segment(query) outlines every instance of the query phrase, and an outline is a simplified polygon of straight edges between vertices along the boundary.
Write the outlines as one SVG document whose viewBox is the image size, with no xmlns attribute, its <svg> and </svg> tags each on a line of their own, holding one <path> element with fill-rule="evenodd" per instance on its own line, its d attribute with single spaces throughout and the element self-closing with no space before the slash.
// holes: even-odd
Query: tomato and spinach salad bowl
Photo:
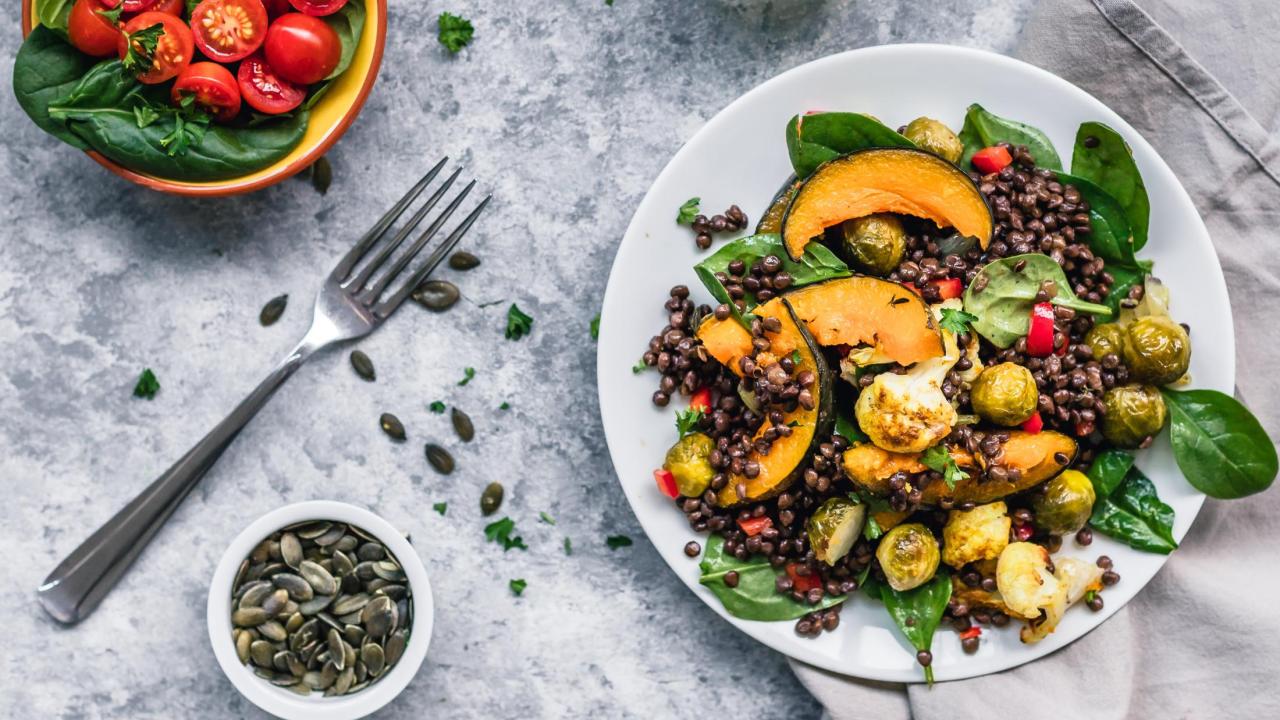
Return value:
<svg viewBox="0 0 1280 720">
<path fill-rule="evenodd" d="M 380 68 L 386 28 L 386 0 L 24 0 L 22 26 L 25 37 L 14 66 L 14 93 L 37 126 L 82 151 L 114 173 L 146 187 L 174 194 L 220 196 L 247 192 L 270 186 L 310 166 L 340 138 L 361 110 Z"/>
<path fill-rule="evenodd" d="M 1229 394 L 1198 386 L 1198 374 L 1218 375 L 1193 362 L 1191 330 L 1179 317 L 1205 317 L 1158 279 L 1163 267 L 1139 252 L 1167 228 L 1163 172 L 1150 195 L 1128 140 L 1140 141 L 1118 118 L 1080 118 L 1067 157 L 1034 125 L 989 111 L 968 97 L 958 109 L 929 104 L 956 124 L 875 105 L 893 126 L 858 107 L 797 111 L 773 130 L 792 173 L 760 213 L 754 233 L 696 255 L 692 273 L 654 272 L 683 281 L 652 297 L 654 337 L 634 344 L 629 394 L 640 390 L 676 427 L 663 443 L 653 432 L 636 433 L 653 472 L 649 483 L 623 481 L 634 506 L 661 498 L 699 535 L 650 536 L 699 561 L 696 579 L 708 602 L 758 638 L 754 624 L 786 621 L 796 639 L 840 636 L 842 607 L 875 608 L 919 666 L 916 677 L 934 681 L 934 652 L 948 656 L 946 679 L 971 674 L 958 666 L 974 654 L 992 669 L 986 646 L 1052 647 L 1054 630 L 1080 613 L 1102 613 L 1124 567 L 1105 553 L 1150 569 L 1135 553 L 1169 555 L 1187 527 L 1170 502 L 1194 514 L 1191 489 L 1225 500 L 1268 489 L 1278 472 L 1274 446 L 1256 419 Z M 745 225 L 737 206 L 708 220 L 695 198 L 668 204 L 665 236 L 680 236 L 670 222 L 690 224 L 702 249 L 712 234 Z M 616 462 L 614 401 L 603 384 L 619 375 L 608 296 L 601 331 L 602 410 Z M 653 244 L 656 211 L 636 213 Z M 836 643 L 865 664 L 867 649 Z M 912 679 L 900 673 L 856 673 L 881 679 Z M 687 247 L 665 250 L 670 258 L 688 259 Z M 788 640 L 784 651 L 813 663 Z M 738 101 L 749 104 L 778 79 Z"/>
</svg>

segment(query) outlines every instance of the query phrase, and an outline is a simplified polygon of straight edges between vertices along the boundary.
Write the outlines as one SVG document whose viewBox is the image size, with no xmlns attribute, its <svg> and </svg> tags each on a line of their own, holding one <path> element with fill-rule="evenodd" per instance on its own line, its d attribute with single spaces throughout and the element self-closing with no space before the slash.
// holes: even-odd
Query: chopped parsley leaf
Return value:
<svg viewBox="0 0 1280 720">
<path fill-rule="evenodd" d="M 700 197 L 693 197 L 680 206 L 676 220 L 677 224 L 692 224 L 694 219 L 699 213 Z"/>
<path fill-rule="evenodd" d="M 570 538 L 566 536 L 563 543 L 564 552 L 566 556 L 572 555 L 572 543 Z"/>
<path fill-rule="evenodd" d="M 150 368 L 146 368 L 142 372 L 138 379 L 133 392 L 133 396 L 152 400 L 160 387 L 158 380 L 153 372 Z"/>
<path fill-rule="evenodd" d="M 154 63 L 154 57 L 160 37 L 165 33 L 163 23 L 156 23 L 132 33 L 125 33 L 127 47 L 126 54 L 121 63 L 124 69 L 138 75 L 144 74 L 151 69 Z"/>
<path fill-rule="evenodd" d="M 954 489 L 958 481 L 970 477 L 967 473 L 958 467 L 945 445 L 937 445 L 926 450 L 920 457 L 921 463 L 935 472 L 943 473 L 945 481 L 949 489 Z"/>
<path fill-rule="evenodd" d="M 882 536 L 883 531 L 872 514 L 868 514 L 863 530 L 863 537 L 869 541 L 873 541 Z"/>
<path fill-rule="evenodd" d="M 454 55 L 471 42 L 474 34 L 474 27 L 468 19 L 448 12 L 442 12 L 438 18 L 438 41 Z"/>
<path fill-rule="evenodd" d="M 488 525 L 484 529 L 484 534 L 489 541 L 502 544 L 505 552 L 513 548 L 524 550 L 529 549 L 520 536 L 511 536 L 515 528 L 515 522 L 507 516 Z"/>
<path fill-rule="evenodd" d="M 632 539 L 625 535 L 611 535 L 606 538 L 606 545 L 612 550 L 633 545 Z"/>
<path fill-rule="evenodd" d="M 638 374 L 642 372 L 648 368 L 648 366 L 642 358 L 640 361 L 635 364 L 632 368 L 633 374 Z"/>
<path fill-rule="evenodd" d="M 432 505 L 434 510 L 442 516 L 446 515 L 447 507 L 447 502 L 438 502 Z"/>
<path fill-rule="evenodd" d="M 690 433 L 696 431 L 700 422 L 703 417 L 703 410 L 696 408 L 677 412 L 675 422 L 679 437 L 683 438 Z"/>
<path fill-rule="evenodd" d="M 457 383 L 458 386 L 466 386 L 476 375 L 476 370 L 471 367 L 466 367 L 464 370 L 464 378 Z"/>
<path fill-rule="evenodd" d="M 429 408 L 432 413 L 440 414 L 444 413 L 446 409 L 446 405 L 441 401 L 437 400 L 429 404 Z"/>
<path fill-rule="evenodd" d="M 949 308 L 942 309 L 942 316 L 939 324 L 942 328 L 950 331 L 958 335 L 969 332 L 970 324 L 978 320 L 978 316 L 974 315 L 963 310 L 956 310 Z"/>
<path fill-rule="evenodd" d="M 521 596 L 527 585 L 526 579 L 513 579 L 509 581 L 509 586 L 512 592 L 517 596 Z"/>
<path fill-rule="evenodd" d="M 512 303 L 508 311 L 507 322 L 505 333 L 506 340 L 518 340 L 531 332 L 531 327 L 533 322 L 533 318 L 521 311 L 515 303 Z"/>
<path fill-rule="evenodd" d="M 510 406 L 509 402 L 505 401 L 498 406 L 498 409 L 504 411 L 509 410 L 511 406 Z"/>
<path fill-rule="evenodd" d="M 591 320 L 590 327 L 590 333 L 593 340 L 598 340 L 599 336 L 600 320 L 600 314 L 596 314 L 594 318 Z"/>
<path fill-rule="evenodd" d="M 553 518 L 547 513 L 544 511 L 539 513 L 540 520 L 543 522 L 553 526 L 557 524 L 555 519 Z"/>
</svg>

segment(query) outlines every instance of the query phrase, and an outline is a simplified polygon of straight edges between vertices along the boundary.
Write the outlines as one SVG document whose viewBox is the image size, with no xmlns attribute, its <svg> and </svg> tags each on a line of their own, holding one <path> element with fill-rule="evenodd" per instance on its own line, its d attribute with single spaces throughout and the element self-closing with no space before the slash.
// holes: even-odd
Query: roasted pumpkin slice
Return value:
<svg viewBox="0 0 1280 720">
<path fill-rule="evenodd" d="M 787 209 L 803 181 L 792 174 L 778 191 L 769 206 L 760 218 L 755 230 L 756 234 L 769 233 L 781 233 L 782 221 Z"/>
<path fill-rule="evenodd" d="M 783 219 L 782 228 L 784 244 L 791 258 L 799 260 L 810 241 L 822 235 L 825 229 L 848 220 L 878 213 L 898 213 L 931 220 L 940 227 L 952 227 L 962 235 L 975 237 L 984 250 L 990 241 L 993 227 L 992 215 L 980 192 L 966 174 L 954 165 L 928 152 L 904 148 L 876 148 L 848 154 L 825 163 L 814 172 L 796 194 Z"/>
<path fill-rule="evenodd" d="M 804 287 L 784 296 L 816 342 L 822 346 L 868 346 L 876 348 L 876 356 L 906 365 L 942 355 L 945 351 L 942 338 L 929 307 L 920 296 L 896 283 L 875 278 L 861 276 L 836 279 Z M 709 318 L 698 328 L 697 335 L 711 355 L 736 372 L 738 358 L 751 351 L 751 335 L 740 324 L 731 318 L 724 320 Z M 752 311 L 758 315 L 786 320 L 786 312 L 781 303 L 783 298 L 775 298 Z"/>
<path fill-rule="evenodd" d="M 953 490 L 940 482 L 931 483 L 922 493 L 922 504 L 933 505 L 946 496 L 955 502 L 987 503 L 1029 488 L 1053 477 L 1069 466 L 1077 451 L 1077 443 L 1070 437 L 1054 431 L 1044 431 L 1034 434 L 1013 430 L 1004 446 L 1003 467 L 1019 469 L 1021 476 L 1017 482 L 999 481 L 983 478 L 976 468 L 977 461 L 967 450 L 950 448 L 952 457 L 960 468 L 969 472 L 969 478 L 959 480 Z M 917 473 L 926 470 L 918 455 L 888 452 L 870 443 L 859 443 L 845 452 L 842 460 L 845 474 L 857 486 L 876 496 L 890 494 L 889 478 L 897 472 Z"/>
<path fill-rule="evenodd" d="M 785 490 L 802 475 L 814 449 L 821 440 L 830 436 L 834 423 L 834 380 L 832 372 L 820 350 L 785 300 L 781 305 L 785 313 L 779 332 L 769 334 L 770 352 L 800 359 L 796 366 L 798 371 L 810 370 L 816 377 L 811 390 L 817 402 L 811 411 L 799 405 L 784 416 L 784 422 L 793 429 L 790 435 L 778 438 L 772 443 L 767 454 L 761 455 L 753 450 L 747 458 L 759 463 L 759 474 L 753 478 L 730 473 L 729 481 L 718 496 L 719 504 L 725 507 L 772 497 Z M 768 424 L 767 420 L 756 432 L 757 437 L 763 433 Z M 745 497 L 739 497 L 738 488 L 745 489 Z"/>
</svg>

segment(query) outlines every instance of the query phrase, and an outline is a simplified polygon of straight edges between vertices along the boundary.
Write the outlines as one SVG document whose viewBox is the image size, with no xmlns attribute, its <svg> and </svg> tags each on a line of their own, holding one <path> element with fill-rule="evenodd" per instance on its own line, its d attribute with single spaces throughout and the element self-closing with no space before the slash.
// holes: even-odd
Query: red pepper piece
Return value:
<svg viewBox="0 0 1280 720">
<path fill-rule="evenodd" d="M 933 280 L 929 283 L 937 288 L 941 299 L 946 300 L 961 297 L 963 290 L 962 281 L 958 278 L 947 278 L 943 279 Z"/>
<path fill-rule="evenodd" d="M 1043 421 L 1039 412 L 1036 412 L 1027 420 L 1021 426 L 1024 431 L 1030 434 L 1036 434 L 1042 431 L 1043 427 Z"/>
<path fill-rule="evenodd" d="M 674 476 L 669 470 L 663 469 L 658 469 L 653 471 L 654 478 L 660 491 L 668 497 L 674 499 L 679 495 Z"/>
<path fill-rule="evenodd" d="M 1006 148 L 998 146 L 991 146 L 978 151 L 973 156 L 971 161 L 973 166 L 982 174 L 988 174 L 997 173 L 1012 163 L 1012 156 Z"/>
<path fill-rule="evenodd" d="M 755 517 L 744 520 L 738 520 L 737 524 L 744 533 L 749 536 L 754 536 L 759 534 L 764 530 L 772 526 L 772 519 L 766 515 L 761 517 Z"/>
<path fill-rule="evenodd" d="M 793 590 L 798 592 L 805 593 L 812 589 L 817 588 L 822 586 L 821 576 L 816 573 L 812 573 L 805 575 L 800 575 L 797 570 L 797 563 L 792 562 L 786 565 L 786 572 L 792 583 Z"/>
<path fill-rule="evenodd" d="M 976 626 L 971 626 L 970 628 L 960 633 L 959 636 L 962 639 L 978 638 L 982 633 L 981 627 Z"/>
<path fill-rule="evenodd" d="M 1037 357 L 1045 357 L 1054 352 L 1054 311 L 1051 303 L 1044 302 L 1033 305 L 1027 340 L 1027 350 L 1030 355 Z"/>
<path fill-rule="evenodd" d="M 690 410 L 698 410 L 704 413 L 710 412 L 711 406 L 711 389 L 708 387 L 703 387 L 692 394 L 689 405 Z"/>
</svg>

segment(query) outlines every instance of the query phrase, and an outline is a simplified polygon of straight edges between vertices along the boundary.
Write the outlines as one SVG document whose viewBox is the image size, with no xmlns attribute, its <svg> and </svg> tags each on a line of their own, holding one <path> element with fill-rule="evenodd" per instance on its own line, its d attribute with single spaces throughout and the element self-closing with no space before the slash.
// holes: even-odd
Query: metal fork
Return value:
<svg viewBox="0 0 1280 720">
<path fill-rule="evenodd" d="M 445 196 L 462 170 L 454 170 L 393 235 L 393 226 L 442 171 L 448 159 L 444 158 L 407 192 L 348 252 L 329 275 L 316 298 L 312 323 L 304 338 L 229 415 L 169 469 L 65 558 L 38 587 L 38 598 L 45 611 L 62 623 L 75 624 L 93 611 L 186 496 L 194 488 L 236 436 L 282 384 L 315 352 L 341 342 L 362 338 L 380 326 L 432 272 L 472 226 L 491 198 L 487 195 L 404 282 L 391 293 L 388 288 L 422 252 L 475 186 L 474 180 L 466 185 L 403 253 L 392 259 L 393 255 Z M 390 268 L 378 273 L 389 260 Z"/>
</svg>

